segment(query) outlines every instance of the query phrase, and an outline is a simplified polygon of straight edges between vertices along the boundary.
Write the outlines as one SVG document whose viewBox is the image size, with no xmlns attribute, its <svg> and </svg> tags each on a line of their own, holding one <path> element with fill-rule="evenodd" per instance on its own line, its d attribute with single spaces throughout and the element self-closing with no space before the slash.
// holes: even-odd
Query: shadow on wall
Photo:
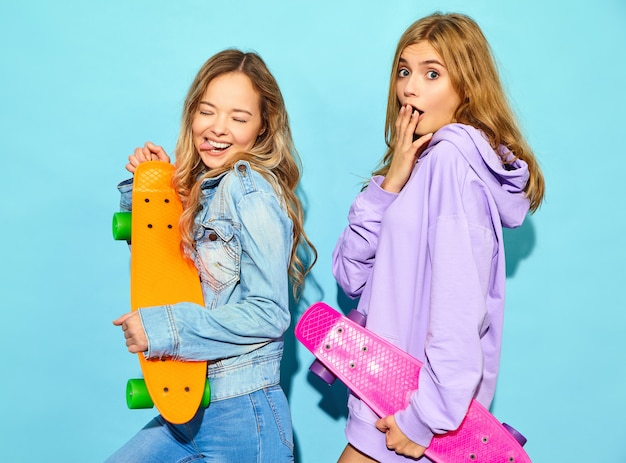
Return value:
<svg viewBox="0 0 626 463">
<path fill-rule="evenodd" d="M 536 243 L 536 235 L 534 226 L 531 217 L 527 217 L 522 226 L 515 229 L 504 229 L 503 232 L 506 260 L 506 278 L 514 277 L 521 262 L 531 255 Z"/>
<path fill-rule="evenodd" d="M 289 401 L 297 400 L 292 396 L 292 385 L 293 379 L 299 370 L 303 369 L 308 370 L 310 363 L 300 365 L 297 355 L 297 346 L 298 342 L 295 338 L 294 331 L 295 325 L 305 310 L 314 303 L 324 299 L 324 290 L 310 273 L 306 282 L 308 297 L 304 296 L 298 301 L 290 299 L 290 309 L 292 317 L 292 322 L 290 327 L 284 335 L 284 352 L 281 367 L 281 385 Z M 307 370 L 307 381 L 316 392 L 303 400 L 318 400 L 318 407 L 329 416 L 336 420 L 347 417 L 347 388 L 338 380 L 331 387 L 312 373 Z M 294 429 L 294 458 L 296 463 L 300 460 L 297 430 Z M 346 303 L 340 302 L 338 307 L 345 311 Z M 350 301 L 351 307 L 347 311 L 357 306 L 355 301 Z M 342 293 L 338 287 L 338 295 Z M 311 363 L 314 357 L 310 356 Z"/>
<path fill-rule="evenodd" d="M 307 373 L 307 381 L 318 394 L 319 399 L 318 406 L 321 410 L 334 420 L 339 420 L 347 417 L 347 406 L 348 390 L 346 386 L 338 380 L 330 386 L 314 374 L 309 371 Z M 358 300 L 349 299 L 337 284 L 337 301 L 334 307 L 343 313 L 346 314 L 357 307 Z M 302 366 L 307 369 L 307 371 L 311 364 Z M 323 300 L 322 296 L 315 301 Z M 311 357 L 311 363 L 314 358 Z"/>
<path fill-rule="evenodd" d="M 291 325 L 284 335 L 284 350 L 280 373 L 281 379 L 281 385 L 290 403 L 295 400 L 292 396 L 292 385 L 293 379 L 301 367 L 298 361 L 297 352 L 297 341 L 294 333 L 295 325 L 305 310 L 312 304 L 323 299 L 323 290 L 312 274 L 309 274 L 306 279 L 307 294 L 314 295 L 308 297 L 303 295 L 299 301 L 296 301 L 291 293 L 289 305 L 291 314 Z M 294 462 L 298 463 L 300 459 L 297 430 L 294 429 Z M 311 382 L 312 373 L 309 373 L 308 381 L 312 384 L 317 381 L 323 384 L 319 378 L 314 378 Z M 308 368 L 309 364 L 303 367 Z"/>
<path fill-rule="evenodd" d="M 343 419 L 347 417 L 347 407 L 348 389 L 341 381 L 337 380 L 330 386 L 320 378 L 309 371 L 307 374 L 307 381 L 319 395 L 318 407 L 331 418 L 335 420 Z M 337 301 L 334 307 L 343 313 L 347 314 L 358 306 L 358 300 L 353 300 L 348 298 L 338 284 L 337 286 Z M 311 364 L 306 364 L 305 368 L 309 368 Z"/>
<path fill-rule="evenodd" d="M 291 325 L 284 335 L 284 351 L 281 366 L 281 385 L 289 400 L 291 397 L 291 384 L 294 377 L 297 373 L 299 369 L 296 346 L 297 342 L 294 335 L 295 324 L 299 319 L 308 306 L 323 299 L 324 292 L 322 287 L 316 280 L 311 272 L 306 277 L 305 281 L 306 293 L 302 294 L 300 300 L 295 300 L 291 291 L 290 292 L 289 308 L 291 315 Z M 308 197 L 299 184 L 296 190 L 296 194 L 300 200 L 305 214 L 309 207 Z M 311 265 L 311 256 L 300 247 L 298 254 L 304 265 Z"/>
</svg>

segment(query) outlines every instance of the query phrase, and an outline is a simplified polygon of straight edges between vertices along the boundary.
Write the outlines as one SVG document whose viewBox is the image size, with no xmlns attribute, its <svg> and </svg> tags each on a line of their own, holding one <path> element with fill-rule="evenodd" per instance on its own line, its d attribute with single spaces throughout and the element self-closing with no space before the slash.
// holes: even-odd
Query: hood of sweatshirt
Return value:
<svg viewBox="0 0 626 463">
<path fill-rule="evenodd" d="M 481 131 L 469 125 L 457 124 L 450 124 L 443 127 L 434 134 L 427 150 L 424 151 L 423 156 L 427 155 L 431 148 L 441 142 L 448 142 L 455 145 L 476 173 L 488 187 L 492 194 L 497 206 L 504 227 L 513 228 L 520 226 L 529 210 L 529 201 L 523 191 L 529 179 L 528 165 L 522 160 L 514 158 L 513 154 L 504 146 L 500 146 L 500 156 L 495 152 Z M 501 159 L 515 159 L 511 164 L 503 164 Z"/>
</svg>

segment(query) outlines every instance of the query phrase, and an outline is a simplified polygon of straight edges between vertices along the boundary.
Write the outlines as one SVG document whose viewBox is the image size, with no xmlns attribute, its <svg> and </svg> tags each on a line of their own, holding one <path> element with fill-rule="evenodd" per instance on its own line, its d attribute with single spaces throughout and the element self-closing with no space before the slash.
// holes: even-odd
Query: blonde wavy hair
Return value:
<svg viewBox="0 0 626 463">
<path fill-rule="evenodd" d="M 406 47 L 424 41 L 428 42 L 443 60 L 450 75 L 452 84 L 460 98 L 461 102 L 454 115 L 454 122 L 470 125 L 479 129 L 485 134 L 496 153 L 500 145 L 507 147 L 515 157 L 528 163 L 530 178 L 524 190 L 530 202 L 530 209 L 533 213 L 540 205 L 544 196 L 544 178 L 533 152 L 523 137 L 502 86 L 490 46 L 480 28 L 474 20 L 467 16 L 454 13 L 450 14 L 434 13 L 415 22 L 407 28 L 398 43 L 392 66 L 385 126 L 385 140 L 388 148 L 382 161 L 382 167 L 375 171 L 374 175 L 385 175 L 389 169 L 396 141 L 395 121 L 400 111 L 400 103 L 397 97 L 396 86 L 398 76 L 400 56 Z M 509 159 L 502 159 L 503 164 L 513 162 L 509 155 Z"/>
<path fill-rule="evenodd" d="M 282 94 L 275 79 L 260 56 L 251 52 L 246 53 L 235 49 L 228 49 L 215 54 L 200 69 L 190 87 L 183 106 L 181 128 L 175 151 L 176 157 L 173 183 L 182 200 L 184 209 L 179 224 L 181 230 L 183 247 L 193 250 L 194 244 L 193 232 L 195 215 L 200 211 L 200 185 L 205 178 L 216 176 L 230 169 L 239 160 L 247 160 L 253 169 L 261 173 L 272 185 L 279 197 L 283 198 L 287 212 L 293 223 L 293 242 L 289 267 L 289 274 L 294 298 L 298 300 L 304 286 L 305 277 L 309 273 L 317 258 L 316 250 L 304 231 L 304 215 L 302 206 L 296 192 L 301 173 L 301 162 L 293 142 L 287 113 Z M 225 73 L 238 73 L 246 74 L 261 99 L 261 114 L 264 130 L 249 152 L 238 153 L 223 168 L 210 170 L 204 165 L 192 139 L 192 123 L 206 88 L 213 79 Z"/>
</svg>

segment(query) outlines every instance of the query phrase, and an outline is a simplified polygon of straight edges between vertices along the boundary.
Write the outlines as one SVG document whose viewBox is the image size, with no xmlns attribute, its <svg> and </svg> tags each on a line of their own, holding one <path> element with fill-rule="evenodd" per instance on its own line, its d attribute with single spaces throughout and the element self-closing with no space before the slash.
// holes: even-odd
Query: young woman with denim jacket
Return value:
<svg viewBox="0 0 626 463">
<path fill-rule="evenodd" d="M 144 352 L 145 357 L 208 361 L 208 379 L 211 385 L 211 405 L 199 411 L 189 423 L 174 426 L 159 415 L 107 461 L 112 462 L 177 462 L 200 461 L 277 463 L 293 461 L 293 441 L 290 415 L 286 398 L 279 384 L 284 333 L 290 324 L 289 299 L 290 280 L 296 298 L 317 255 L 303 230 L 302 207 L 294 192 L 300 176 L 299 159 L 293 145 L 284 102 L 276 81 L 258 54 L 226 50 L 210 58 L 200 70 L 191 86 L 184 104 L 181 132 L 176 148 L 174 184 L 182 199 L 184 210 L 180 223 L 184 247 L 196 264 L 202 283 L 205 307 L 186 302 L 164 306 L 141 308 L 114 321 L 115 325 L 122 327 L 130 353 Z M 149 142 L 134 151 L 126 167 L 132 174 L 139 163 L 150 160 L 170 161 L 163 148 Z M 131 210 L 132 183 L 132 178 L 119 184 L 122 210 Z M 298 247 L 304 247 L 310 266 L 298 257 Z"/>
</svg>

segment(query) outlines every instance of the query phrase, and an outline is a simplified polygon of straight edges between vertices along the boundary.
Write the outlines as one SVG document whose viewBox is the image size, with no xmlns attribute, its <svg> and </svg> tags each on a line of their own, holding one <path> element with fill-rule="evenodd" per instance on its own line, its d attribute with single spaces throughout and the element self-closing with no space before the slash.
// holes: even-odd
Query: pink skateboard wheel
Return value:
<svg viewBox="0 0 626 463">
<path fill-rule="evenodd" d="M 527 440 L 524 435 L 523 435 L 514 428 L 506 423 L 502 423 L 503 427 L 512 435 L 521 446 L 524 446 L 527 441 Z"/>
<path fill-rule="evenodd" d="M 337 378 L 334 374 L 323 365 L 319 360 L 315 360 L 309 368 L 310 371 L 321 379 L 329 385 L 333 384 Z"/>
<path fill-rule="evenodd" d="M 362 314 L 355 309 L 353 309 L 348 313 L 347 318 L 353 321 L 359 325 L 363 327 L 365 327 L 366 321 L 366 316 Z"/>
</svg>

